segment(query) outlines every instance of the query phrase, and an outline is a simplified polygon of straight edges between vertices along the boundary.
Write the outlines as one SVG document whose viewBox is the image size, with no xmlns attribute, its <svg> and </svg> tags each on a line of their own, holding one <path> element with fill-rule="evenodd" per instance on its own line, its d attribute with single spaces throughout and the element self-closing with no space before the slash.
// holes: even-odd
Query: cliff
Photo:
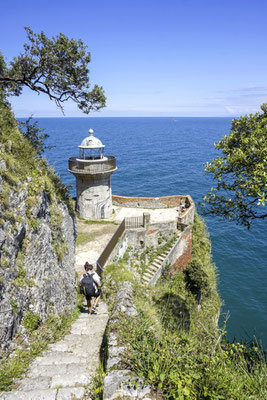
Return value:
<svg viewBox="0 0 267 400">
<path fill-rule="evenodd" d="M 47 162 L 39 157 L 30 143 L 17 128 L 15 120 L 8 106 L 1 102 L 0 107 L 0 339 L 2 351 L 11 346 L 12 338 L 19 332 L 24 336 L 27 336 L 27 329 L 31 329 L 45 320 L 50 313 L 63 313 L 71 310 L 75 305 L 76 301 L 75 290 L 76 282 L 74 265 L 75 261 L 75 242 L 76 234 L 75 219 L 71 203 L 66 190 L 53 170 L 48 166 Z"/>
<path fill-rule="evenodd" d="M 131 246 L 116 262 L 105 267 L 103 292 L 106 297 L 110 316 L 105 339 L 107 360 L 103 359 L 103 367 L 106 373 L 101 382 L 102 370 L 98 377 L 101 384 L 97 388 L 98 393 L 103 390 L 103 400 L 119 398 L 128 399 L 181 399 L 185 400 L 206 399 L 222 399 L 245 400 L 249 398 L 258 399 L 266 399 L 266 355 L 257 343 L 229 343 L 224 337 L 226 332 L 218 326 L 220 302 L 216 287 L 216 270 L 211 258 L 211 247 L 207 231 L 201 220 L 196 214 L 192 228 L 192 258 L 185 269 L 177 269 L 173 276 L 170 266 L 166 267 L 155 286 L 142 286 L 142 270 L 137 275 L 135 259 L 140 255 Z"/>
</svg>

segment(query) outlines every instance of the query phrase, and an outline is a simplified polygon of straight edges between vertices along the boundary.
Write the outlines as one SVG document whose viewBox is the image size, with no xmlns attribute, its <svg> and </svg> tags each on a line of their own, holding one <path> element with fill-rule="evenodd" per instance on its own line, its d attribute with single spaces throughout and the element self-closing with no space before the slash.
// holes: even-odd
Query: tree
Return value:
<svg viewBox="0 0 267 400">
<path fill-rule="evenodd" d="M 49 136 L 48 134 L 44 133 L 46 131 L 38 126 L 38 121 L 36 121 L 32 122 L 32 116 L 30 116 L 25 122 L 21 121 L 18 122 L 18 127 L 20 131 L 27 139 L 32 145 L 35 149 L 38 156 L 39 156 L 43 153 L 45 149 L 50 149 L 54 146 L 47 146 L 45 145 L 45 141 Z"/>
<path fill-rule="evenodd" d="M 230 134 L 225 136 L 217 143 L 215 143 L 215 148 L 222 151 L 222 156 L 216 158 L 209 162 L 205 166 L 205 172 L 213 175 L 213 178 L 216 182 L 216 186 L 211 188 L 207 195 L 202 197 L 203 201 L 201 207 L 204 214 L 211 214 L 219 216 L 223 219 L 227 219 L 249 227 L 254 220 L 259 219 L 263 219 L 267 217 L 265 206 L 267 186 L 266 159 L 267 161 L 267 102 L 261 106 L 263 113 L 250 114 L 233 120 Z"/>
<path fill-rule="evenodd" d="M 25 86 L 38 93 L 45 93 L 63 111 L 63 103 L 69 100 L 73 100 L 84 113 L 88 113 L 93 110 L 97 111 L 105 106 L 106 98 L 102 87 L 95 85 L 91 91 L 89 90 L 90 86 L 89 79 L 89 71 L 87 66 L 91 59 L 90 53 L 87 52 L 87 46 L 84 45 L 82 40 L 78 40 L 70 39 L 61 33 L 57 36 L 49 40 L 42 31 L 40 34 L 35 34 L 29 27 L 25 27 L 27 34 L 28 42 L 24 46 L 24 53 L 21 53 L 18 57 L 14 57 L 8 67 L 4 62 L 3 58 L 0 54 L 0 90 L 11 95 L 20 95 L 24 86 Z"/>
</svg>

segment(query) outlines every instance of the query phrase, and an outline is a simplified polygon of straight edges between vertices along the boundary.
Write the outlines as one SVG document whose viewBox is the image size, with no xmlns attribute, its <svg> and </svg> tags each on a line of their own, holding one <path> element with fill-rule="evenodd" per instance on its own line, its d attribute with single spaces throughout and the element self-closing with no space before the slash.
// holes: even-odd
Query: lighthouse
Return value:
<svg viewBox="0 0 267 400">
<path fill-rule="evenodd" d="M 108 156 L 104 155 L 104 146 L 100 140 L 94 136 L 94 132 L 91 128 L 89 131 L 89 136 L 84 139 L 79 146 L 79 157 L 69 157 L 69 170 L 76 178 L 76 209 L 81 218 L 90 219 L 96 219 L 107 218 L 112 215 L 112 203 L 111 180 L 111 175 L 117 170 L 116 163 L 116 158 L 113 156 Z"/>
</svg>

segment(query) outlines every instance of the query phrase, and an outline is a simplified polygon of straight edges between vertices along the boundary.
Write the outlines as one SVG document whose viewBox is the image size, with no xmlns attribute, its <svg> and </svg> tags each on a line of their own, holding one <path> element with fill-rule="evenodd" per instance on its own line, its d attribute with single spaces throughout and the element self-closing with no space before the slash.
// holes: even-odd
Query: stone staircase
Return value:
<svg viewBox="0 0 267 400">
<path fill-rule="evenodd" d="M 149 284 L 151 280 L 162 265 L 169 253 L 172 247 L 172 245 L 169 245 L 167 249 L 162 254 L 157 256 L 154 260 L 147 268 L 143 276 L 143 281 L 145 285 L 148 285 Z"/>
<path fill-rule="evenodd" d="M 17 389 L 10 392 L 4 392 L 0 393 L 0 400 L 68 400 L 89 399 L 88 389 L 99 364 L 99 353 L 104 333 L 108 319 L 108 313 L 106 303 L 100 302 L 97 315 L 90 315 L 86 312 L 80 314 L 79 318 L 75 321 L 69 333 L 61 340 L 48 346 L 48 350 L 41 356 L 36 358 L 23 378 L 19 380 Z"/>
</svg>

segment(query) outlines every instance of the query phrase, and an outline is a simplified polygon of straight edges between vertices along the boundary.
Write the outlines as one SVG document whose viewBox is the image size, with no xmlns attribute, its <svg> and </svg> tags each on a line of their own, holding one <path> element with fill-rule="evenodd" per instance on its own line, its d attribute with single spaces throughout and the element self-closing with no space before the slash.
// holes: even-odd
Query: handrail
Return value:
<svg viewBox="0 0 267 400">
<path fill-rule="evenodd" d="M 97 268 L 97 272 L 101 273 L 99 274 L 101 275 L 104 270 L 103 268 L 113 250 L 121 237 L 125 230 L 125 219 L 123 219 L 123 220 L 111 238 L 99 257 L 96 262 Z"/>
</svg>

